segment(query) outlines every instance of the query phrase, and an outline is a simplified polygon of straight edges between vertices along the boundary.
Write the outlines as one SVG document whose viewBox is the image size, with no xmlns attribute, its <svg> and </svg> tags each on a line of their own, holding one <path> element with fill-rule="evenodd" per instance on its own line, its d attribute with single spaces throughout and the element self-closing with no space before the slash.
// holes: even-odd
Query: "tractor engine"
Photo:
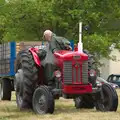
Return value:
<svg viewBox="0 0 120 120">
<path fill-rule="evenodd" d="M 55 53 L 54 52 L 55 59 L 55 63 L 59 69 L 61 73 L 62 92 L 65 94 L 70 94 L 68 95 L 75 94 L 75 95 L 78 94 L 91 93 L 92 91 L 92 86 L 90 82 L 88 80 L 88 55 L 84 54 L 85 53 L 81 53 L 70 51 L 60 50 L 62 51 L 59 51 Z"/>
</svg>

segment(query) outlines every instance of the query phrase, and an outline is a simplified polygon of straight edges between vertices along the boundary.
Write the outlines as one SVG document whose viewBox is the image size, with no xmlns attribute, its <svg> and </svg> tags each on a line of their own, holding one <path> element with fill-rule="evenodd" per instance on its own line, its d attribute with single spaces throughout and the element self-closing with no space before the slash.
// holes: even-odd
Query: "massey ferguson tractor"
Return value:
<svg viewBox="0 0 120 120">
<path fill-rule="evenodd" d="M 97 77 L 95 69 L 92 68 L 92 64 L 89 61 L 89 55 L 85 54 L 84 52 L 80 51 L 79 44 L 78 45 L 78 51 L 71 51 L 63 49 L 60 50 L 51 55 L 52 54 L 49 49 L 40 49 L 33 47 L 23 51 L 19 52 L 16 62 L 15 88 L 16 92 L 16 99 L 18 108 L 22 110 L 22 109 L 27 108 L 31 108 L 36 112 L 34 113 L 42 114 L 51 113 L 51 115 L 54 111 L 55 105 L 55 99 L 59 99 L 59 97 L 62 97 L 66 99 L 73 99 L 75 104 L 76 109 L 83 108 L 95 108 L 100 111 L 116 111 L 118 106 L 118 98 L 117 94 L 115 90 L 112 86 L 108 84 L 104 84 L 100 86 L 97 86 L 96 81 L 96 77 Z M 46 80 L 44 67 L 44 63 L 49 63 L 49 59 L 52 57 L 55 66 L 55 70 L 52 74 L 53 74 L 53 85 L 51 88 L 48 84 Z M 60 44 L 65 47 L 65 41 L 63 45 L 63 43 Z M 52 56 L 50 57 L 46 57 L 48 56 Z"/>
</svg>

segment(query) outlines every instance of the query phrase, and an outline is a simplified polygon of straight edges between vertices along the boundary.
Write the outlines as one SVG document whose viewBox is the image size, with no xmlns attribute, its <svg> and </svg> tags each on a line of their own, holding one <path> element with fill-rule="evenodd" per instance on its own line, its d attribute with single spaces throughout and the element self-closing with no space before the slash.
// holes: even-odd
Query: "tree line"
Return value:
<svg viewBox="0 0 120 120">
<path fill-rule="evenodd" d="M 120 32 L 120 4 L 119 0 L 85 0 L 7 0 L 10 2 L 5 2 L 6 1 L 2 0 L 3 2 L 0 2 L 0 42 L 11 41 L 41 41 L 44 30 L 49 29 L 53 31 L 55 33 L 60 36 L 64 36 L 70 40 L 74 40 L 76 44 L 78 41 L 78 34 L 79 36 L 78 29 L 79 21 L 83 22 L 83 40 L 84 48 L 87 49 L 93 53 L 94 53 L 101 56 L 109 56 L 110 51 L 110 47 L 114 42 L 119 49 L 120 45 L 120 41 L 119 39 L 120 35 L 119 30 Z"/>
</svg>

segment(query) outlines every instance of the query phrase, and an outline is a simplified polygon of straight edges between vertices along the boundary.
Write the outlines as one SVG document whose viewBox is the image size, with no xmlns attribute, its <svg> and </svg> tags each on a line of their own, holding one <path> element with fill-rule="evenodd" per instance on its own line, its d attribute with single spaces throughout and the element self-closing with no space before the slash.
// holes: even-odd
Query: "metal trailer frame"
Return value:
<svg viewBox="0 0 120 120">
<path fill-rule="evenodd" d="M 10 58 L 9 58 L 9 63 L 10 63 L 10 70 L 9 73 L 2 74 L 0 73 L 0 77 L 11 77 L 15 75 L 15 71 L 14 72 L 15 64 L 14 63 L 16 58 L 16 42 L 9 42 L 9 48 L 10 48 Z M 4 45 L 4 44 L 3 45 Z M 4 46 L 3 46 L 4 47 Z"/>
</svg>

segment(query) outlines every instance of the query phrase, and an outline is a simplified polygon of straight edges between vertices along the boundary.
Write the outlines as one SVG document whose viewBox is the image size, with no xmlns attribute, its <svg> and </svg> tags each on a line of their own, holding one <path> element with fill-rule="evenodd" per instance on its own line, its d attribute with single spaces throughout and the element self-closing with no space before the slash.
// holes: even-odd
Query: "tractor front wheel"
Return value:
<svg viewBox="0 0 120 120">
<path fill-rule="evenodd" d="M 94 108 L 94 103 L 92 97 L 93 96 L 87 95 L 83 96 L 80 96 L 74 99 L 76 109 L 85 108 L 90 109 Z"/>
<path fill-rule="evenodd" d="M 36 112 L 34 113 L 41 114 L 51 113 L 51 115 L 54 111 L 54 98 L 52 94 L 48 88 L 47 86 L 41 86 L 37 88 L 34 93 L 33 96 L 32 105 L 33 103 L 33 110 Z"/>
<path fill-rule="evenodd" d="M 107 84 L 103 84 L 101 88 L 101 91 L 99 95 L 97 95 L 96 109 L 100 111 L 116 111 L 118 106 L 118 96 L 116 91 L 111 85 Z"/>
</svg>

